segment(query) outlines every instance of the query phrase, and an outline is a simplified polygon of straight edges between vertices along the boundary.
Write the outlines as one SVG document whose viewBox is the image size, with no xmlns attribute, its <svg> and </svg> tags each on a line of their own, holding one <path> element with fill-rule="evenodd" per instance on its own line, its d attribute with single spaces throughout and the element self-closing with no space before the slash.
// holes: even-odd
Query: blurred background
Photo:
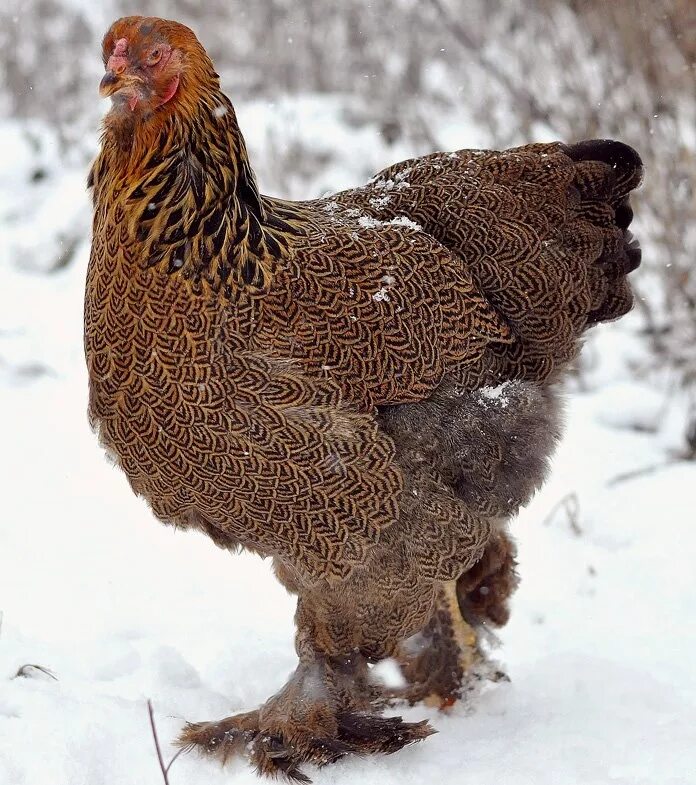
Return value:
<svg viewBox="0 0 696 785">
<path fill-rule="evenodd" d="M 633 276 L 637 305 L 627 318 L 592 330 L 570 379 L 567 427 L 548 482 L 514 525 L 522 579 L 500 655 L 512 682 L 497 685 L 469 710 L 431 718 L 440 732 L 425 746 L 393 758 L 358 761 L 316 775 L 318 784 L 463 782 L 539 785 L 692 785 L 696 691 L 694 603 L 696 443 L 696 0 L 392 0 L 0 0 L 0 479 L 0 783 L 12 785 L 125 785 L 160 782 L 144 700 L 152 697 L 167 760 L 183 720 L 208 719 L 255 706 L 278 688 L 294 666 L 292 600 L 273 579 L 269 565 L 247 554 L 232 559 L 201 535 L 159 526 L 104 456 L 86 422 L 87 386 L 82 344 L 84 279 L 89 254 L 91 209 L 84 185 L 106 103 L 98 98 L 102 36 L 115 18 L 132 12 L 164 16 L 191 24 L 212 56 L 234 103 L 263 192 L 302 199 L 360 184 L 388 163 L 438 149 L 505 147 L 528 142 L 614 136 L 636 147 L 646 163 L 646 180 L 633 205 L 645 263 Z M 259 783 L 242 763 L 231 772 L 182 755 L 172 773 L 172 784 Z M 413 721 L 429 716 L 422 705 L 408 715 Z"/>
<path fill-rule="evenodd" d="M 645 158 L 647 177 L 636 206 L 637 226 L 644 248 L 644 265 L 636 277 L 637 309 L 620 329 L 631 333 L 616 346 L 606 339 L 614 370 L 645 381 L 665 396 L 665 407 L 678 409 L 681 451 L 696 452 L 696 220 L 696 4 L 691 0 L 385 0 L 355 0 L 334 4 L 313 0 L 257 0 L 253 3 L 181 0 L 102 0 L 5 0 L 0 11 L 0 176 L 0 270 L 7 275 L 55 276 L 69 266 L 84 265 L 90 214 L 83 188 L 84 174 L 97 146 L 100 115 L 105 108 L 96 91 L 101 69 L 99 41 L 112 19 L 135 12 L 180 19 L 194 28 L 217 64 L 225 89 L 235 102 L 262 188 L 268 193 L 305 198 L 360 183 L 383 166 L 410 155 L 461 147 L 505 147 L 532 140 L 574 140 L 595 136 L 619 138 L 635 146 Z M 6 307 L 0 322 L 0 367 L 7 374 L 55 373 L 65 348 L 38 339 L 27 354 L 27 325 L 6 324 L 17 298 L 5 288 Z M 577 371 L 579 384 L 592 386 L 606 379 L 594 335 Z"/>
</svg>

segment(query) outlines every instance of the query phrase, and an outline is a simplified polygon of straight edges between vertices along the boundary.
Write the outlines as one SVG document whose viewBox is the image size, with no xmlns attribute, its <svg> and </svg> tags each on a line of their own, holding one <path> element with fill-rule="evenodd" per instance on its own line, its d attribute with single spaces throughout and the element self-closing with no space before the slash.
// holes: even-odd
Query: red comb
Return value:
<svg viewBox="0 0 696 785">
<path fill-rule="evenodd" d="M 122 57 L 126 55 L 128 46 L 128 40 L 123 38 L 116 41 L 113 51 L 113 55 L 117 57 Z"/>
</svg>

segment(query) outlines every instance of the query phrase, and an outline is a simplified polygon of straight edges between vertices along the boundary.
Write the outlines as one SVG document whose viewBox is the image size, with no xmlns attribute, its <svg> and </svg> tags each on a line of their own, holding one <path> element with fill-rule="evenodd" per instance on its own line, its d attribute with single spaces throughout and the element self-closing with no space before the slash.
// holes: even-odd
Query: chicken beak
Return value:
<svg viewBox="0 0 696 785">
<path fill-rule="evenodd" d="M 107 70 L 102 79 L 99 86 L 99 92 L 102 97 L 110 97 L 122 104 L 128 106 L 131 111 L 135 111 L 136 106 L 143 97 L 143 80 L 127 71 L 120 63 L 115 69 L 107 66 Z"/>
<path fill-rule="evenodd" d="M 99 92 L 101 97 L 108 97 L 118 90 L 119 78 L 113 70 L 108 70 L 104 75 L 99 86 Z"/>
</svg>

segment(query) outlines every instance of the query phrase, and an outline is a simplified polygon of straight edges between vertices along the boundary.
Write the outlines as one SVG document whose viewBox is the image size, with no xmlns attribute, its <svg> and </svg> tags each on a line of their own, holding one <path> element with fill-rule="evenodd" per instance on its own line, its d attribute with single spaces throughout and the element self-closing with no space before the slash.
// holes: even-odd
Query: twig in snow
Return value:
<svg viewBox="0 0 696 785">
<path fill-rule="evenodd" d="M 57 676 L 49 669 L 43 666 L 28 663 L 20 667 L 13 678 L 31 678 L 30 669 L 36 670 L 48 676 L 52 679 L 58 681 Z"/>
<path fill-rule="evenodd" d="M 607 482 L 607 486 L 612 487 L 627 481 L 635 479 L 644 476 L 649 475 L 678 463 L 683 459 L 679 458 L 671 458 L 669 460 L 619 474 L 613 477 Z"/>
<path fill-rule="evenodd" d="M 566 514 L 571 531 L 579 538 L 583 532 L 579 522 L 579 500 L 576 492 L 571 492 L 562 498 L 551 510 L 544 520 L 543 525 L 550 525 L 559 509 L 562 509 Z"/>
<path fill-rule="evenodd" d="M 165 785 L 170 785 L 168 775 L 170 768 L 179 756 L 184 752 L 184 748 L 180 749 L 172 758 L 169 763 L 165 766 L 157 733 L 152 703 L 149 699 L 147 703 L 150 724 L 158 760 Z"/>
</svg>

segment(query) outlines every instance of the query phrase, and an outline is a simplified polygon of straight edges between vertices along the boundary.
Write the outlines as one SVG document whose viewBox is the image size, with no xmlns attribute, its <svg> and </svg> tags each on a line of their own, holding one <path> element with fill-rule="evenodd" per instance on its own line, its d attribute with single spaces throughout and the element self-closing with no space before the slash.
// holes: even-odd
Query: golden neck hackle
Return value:
<svg viewBox="0 0 696 785">
<path fill-rule="evenodd" d="M 185 94 L 180 105 L 158 117 L 138 120 L 129 137 L 124 137 L 124 129 L 106 120 L 101 151 L 90 174 L 95 206 L 95 232 L 111 224 L 131 253 L 125 255 L 142 268 L 155 268 L 167 274 L 180 276 L 188 282 L 194 294 L 210 292 L 234 301 L 242 291 L 249 297 L 268 292 L 277 267 L 287 252 L 289 235 L 298 234 L 298 213 L 274 209 L 259 194 L 233 107 L 227 97 L 215 87 L 196 92 L 196 112 L 188 106 Z"/>
</svg>

